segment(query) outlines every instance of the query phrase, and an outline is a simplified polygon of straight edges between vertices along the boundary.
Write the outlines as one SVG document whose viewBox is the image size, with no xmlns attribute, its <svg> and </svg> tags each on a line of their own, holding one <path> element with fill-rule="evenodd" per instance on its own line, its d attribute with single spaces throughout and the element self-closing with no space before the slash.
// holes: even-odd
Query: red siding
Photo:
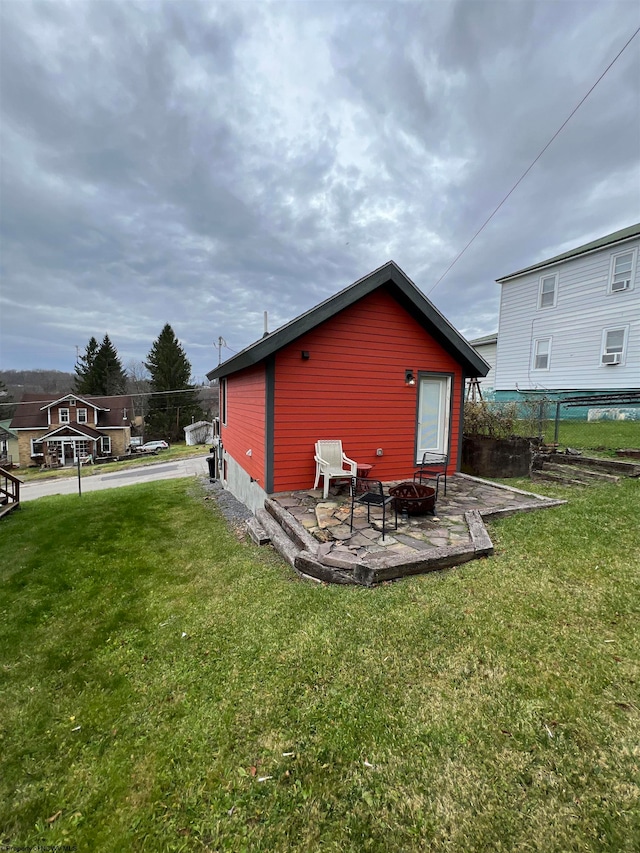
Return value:
<svg viewBox="0 0 640 853">
<path fill-rule="evenodd" d="M 262 364 L 229 376 L 227 380 L 227 425 L 221 425 L 221 437 L 224 448 L 248 474 L 256 480 L 262 488 L 266 488 L 265 479 L 265 368 Z M 251 457 L 246 455 L 248 449 L 252 451 Z"/>
<path fill-rule="evenodd" d="M 411 477 L 414 465 L 418 386 L 405 385 L 405 369 L 453 374 L 453 397 L 451 411 L 450 442 L 451 471 L 455 470 L 458 450 L 462 378 L 462 368 L 385 290 L 379 289 L 311 331 L 276 354 L 274 438 L 274 492 L 312 487 L 315 473 L 314 442 L 319 439 L 341 439 L 345 453 L 358 462 L 373 464 L 372 477 L 383 480 Z M 309 351 L 309 361 L 301 358 L 301 350 Z M 383 448 L 384 456 L 376 457 L 376 448 Z"/>
</svg>

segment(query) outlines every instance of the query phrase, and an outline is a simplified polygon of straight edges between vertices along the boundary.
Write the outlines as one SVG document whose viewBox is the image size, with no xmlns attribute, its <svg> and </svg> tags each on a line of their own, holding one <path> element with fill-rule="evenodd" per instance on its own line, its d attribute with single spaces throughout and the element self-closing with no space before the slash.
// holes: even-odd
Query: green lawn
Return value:
<svg viewBox="0 0 640 853">
<path fill-rule="evenodd" d="M 586 453 L 594 452 L 598 455 L 615 456 L 616 449 L 640 448 L 640 421 L 597 421 L 589 422 L 585 420 L 562 420 L 559 422 L 558 441 L 561 448 L 569 447 L 581 450 Z M 519 433 L 531 435 L 537 434 L 538 425 L 528 421 L 518 421 L 517 425 Z M 555 436 L 555 421 L 549 420 L 544 422 L 543 433 L 544 438 L 547 443 L 553 443 Z"/>
<path fill-rule="evenodd" d="M 237 542 L 194 481 L 171 481 L 32 502 L 0 522 L 0 842 L 9 845 L 74 845 L 80 851 L 465 851 L 637 851 L 640 847 L 639 766 L 639 482 L 574 491 L 536 483 L 535 490 L 571 500 L 564 507 L 512 517 L 490 525 L 498 554 L 491 559 L 373 589 L 303 583 L 268 549 Z"/>
</svg>

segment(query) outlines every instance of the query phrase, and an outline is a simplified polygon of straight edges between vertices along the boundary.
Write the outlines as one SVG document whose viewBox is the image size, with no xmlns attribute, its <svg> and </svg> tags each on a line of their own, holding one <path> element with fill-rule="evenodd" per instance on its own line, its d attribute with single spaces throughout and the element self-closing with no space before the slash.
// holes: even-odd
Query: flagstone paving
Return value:
<svg viewBox="0 0 640 853">
<path fill-rule="evenodd" d="M 352 531 L 350 527 L 351 507 L 348 485 L 334 485 L 327 500 L 323 499 L 321 489 L 272 495 L 272 499 L 289 512 L 320 543 L 319 552 L 323 558 L 340 555 L 361 560 L 371 554 L 387 551 L 413 556 L 428 549 L 469 544 L 471 538 L 464 514 L 467 510 L 477 510 L 484 517 L 540 508 L 558 503 L 541 496 L 460 474 L 448 477 L 446 496 L 441 483 L 435 515 L 398 517 L 398 528 L 394 530 L 395 518 L 393 511 L 388 511 L 385 537 L 381 533 L 382 510 L 371 510 L 371 525 L 367 521 L 367 509 L 362 506 L 355 506 Z M 387 483 L 385 489 L 397 484 Z"/>
</svg>

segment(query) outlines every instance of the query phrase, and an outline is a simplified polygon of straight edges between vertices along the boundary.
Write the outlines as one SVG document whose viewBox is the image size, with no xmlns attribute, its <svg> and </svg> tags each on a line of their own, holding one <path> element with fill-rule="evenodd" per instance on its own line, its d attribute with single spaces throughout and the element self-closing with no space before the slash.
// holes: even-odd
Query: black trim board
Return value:
<svg viewBox="0 0 640 853">
<path fill-rule="evenodd" d="M 274 437 L 275 415 L 275 355 L 271 355 L 266 359 L 265 368 L 265 478 L 264 489 L 267 494 L 272 494 L 274 489 Z"/>
</svg>

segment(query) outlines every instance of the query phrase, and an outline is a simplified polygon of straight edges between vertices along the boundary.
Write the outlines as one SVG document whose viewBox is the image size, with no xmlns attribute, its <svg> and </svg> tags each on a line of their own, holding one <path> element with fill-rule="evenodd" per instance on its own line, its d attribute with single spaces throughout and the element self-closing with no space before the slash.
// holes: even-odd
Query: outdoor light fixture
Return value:
<svg viewBox="0 0 640 853">
<path fill-rule="evenodd" d="M 415 386 L 416 382 L 413 370 L 411 369 L 405 369 L 405 384 L 409 386 Z"/>
<path fill-rule="evenodd" d="M 301 356 L 302 360 L 309 360 L 310 356 L 310 355 L 309 351 L 302 350 L 301 352 Z"/>
</svg>

